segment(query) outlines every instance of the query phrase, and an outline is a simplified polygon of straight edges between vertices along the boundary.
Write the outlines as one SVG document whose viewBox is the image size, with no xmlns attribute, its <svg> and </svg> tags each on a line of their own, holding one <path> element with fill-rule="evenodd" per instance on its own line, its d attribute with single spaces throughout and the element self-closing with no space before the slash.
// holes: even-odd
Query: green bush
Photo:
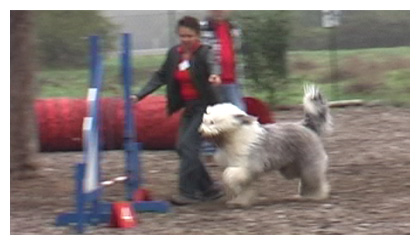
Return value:
<svg viewBox="0 0 420 245">
<path fill-rule="evenodd" d="M 115 38 L 114 31 L 116 27 L 104 17 L 100 15 L 100 11 L 36 11 L 36 19 L 37 55 L 41 66 L 54 67 L 79 67 L 86 66 L 88 59 L 89 46 L 88 37 L 91 35 L 99 35 L 104 40 L 101 45 L 104 50 L 108 51 L 112 49 Z"/>
<path fill-rule="evenodd" d="M 274 103 L 278 94 L 278 90 L 284 88 L 287 74 L 287 67 L 286 58 L 290 28 L 289 23 L 289 12 L 285 11 L 238 11 L 236 18 L 239 22 L 243 32 L 244 48 L 244 60 L 246 67 L 247 76 L 250 80 L 248 86 L 252 89 L 266 94 L 269 103 Z"/>
</svg>

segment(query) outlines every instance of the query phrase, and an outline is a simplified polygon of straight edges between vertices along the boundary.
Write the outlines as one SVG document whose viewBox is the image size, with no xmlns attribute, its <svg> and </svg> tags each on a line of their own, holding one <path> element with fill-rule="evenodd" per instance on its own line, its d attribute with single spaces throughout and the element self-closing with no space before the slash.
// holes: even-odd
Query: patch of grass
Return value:
<svg viewBox="0 0 420 245">
<path fill-rule="evenodd" d="M 410 94 L 410 47 L 397 47 L 395 48 L 384 48 L 349 50 L 337 50 L 338 68 L 333 84 L 331 83 L 330 54 L 329 50 L 313 51 L 294 51 L 288 53 L 289 75 L 284 86 L 279 87 L 272 105 L 287 104 L 301 104 L 304 83 L 314 83 L 318 84 L 330 100 L 356 99 L 373 100 L 382 100 L 394 105 L 403 106 L 409 106 Z M 89 69 L 75 69 L 71 70 L 44 70 L 39 72 L 36 77 L 39 87 L 38 97 L 85 97 L 87 92 L 89 73 Z M 132 62 L 133 66 L 133 83 L 132 92 L 135 93 L 139 91 L 164 61 L 165 55 L 156 55 L 152 56 L 133 56 Z M 103 96 L 122 96 L 123 91 L 121 83 L 120 58 L 116 56 L 108 56 L 104 63 L 105 67 Z M 259 98 L 265 101 L 269 99 L 269 93 L 252 88 L 250 79 L 244 82 L 245 87 L 244 91 L 245 95 Z M 165 88 L 162 88 L 155 93 L 165 94 Z"/>
<path fill-rule="evenodd" d="M 292 57 L 294 58 L 289 61 L 290 64 L 289 69 L 297 71 L 305 72 L 310 71 L 314 69 L 318 68 L 318 64 L 315 62 L 302 56 L 303 55 L 296 55 L 296 57 Z"/>
<path fill-rule="evenodd" d="M 53 69 L 43 70 L 37 73 L 36 80 L 39 88 L 37 97 L 86 97 L 88 87 L 90 72 L 88 68 L 85 69 L 71 69 L 55 70 Z M 133 56 L 132 62 L 133 70 L 133 81 L 132 92 L 135 93 L 144 85 L 151 76 L 160 66 L 163 61 L 164 57 L 163 55 L 156 55 L 154 56 Z M 122 96 L 123 90 L 121 76 L 121 62 L 119 56 L 110 56 L 105 58 L 104 63 L 104 69 L 103 96 Z M 156 93 L 163 93 L 165 90 L 160 90 Z"/>
<path fill-rule="evenodd" d="M 331 100 L 352 99 L 379 100 L 395 105 L 409 106 L 409 94 L 410 80 L 409 76 L 410 66 L 410 47 L 399 47 L 395 48 L 384 48 L 352 50 L 337 50 L 338 68 L 332 79 L 328 55 L 329 51 L 325 51 L 291 52 L 289 60 L 293 61 L 306 60 L 310 60 L 312 69 L 301 70 L 301 66 L 291 65 L 289 72 L 298 81 L 307 81 L 319 84 Z M 333 85 L 330 81 L 334 81 Z"/>
<path fill-rule="evenodd" d="M 89 74 L 88 70 L 49 70 L 37 73 L 36 80 L 39 90 L 40 97 L 82 97 L 86 96 L 88 85 Z"/>
<path fill-rule="evenodd" d="M 393 102 L 393 104 L 401 106 L 409 106 L 410 100 L 410 69 L 402 69 L 400 70 L 392 71 L 387 73 L 387 77 L 385 86 L 386 86 L 387 100 Z"/>
</svg>

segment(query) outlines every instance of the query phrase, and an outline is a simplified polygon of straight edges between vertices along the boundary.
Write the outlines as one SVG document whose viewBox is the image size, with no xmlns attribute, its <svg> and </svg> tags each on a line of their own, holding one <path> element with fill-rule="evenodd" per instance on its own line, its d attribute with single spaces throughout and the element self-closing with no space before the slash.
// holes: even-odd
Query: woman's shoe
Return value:
<svg viewBox="0 0 420 245">
<path fill-rule="evenodd" d="M 193 204 L 201 202 L 201 200 L 199 199 L 187 197 L 183 195 L 179 194 L 171 196 L 170 201 L 170 202 L 174 205 L 180 206 Z"/>
</svg>

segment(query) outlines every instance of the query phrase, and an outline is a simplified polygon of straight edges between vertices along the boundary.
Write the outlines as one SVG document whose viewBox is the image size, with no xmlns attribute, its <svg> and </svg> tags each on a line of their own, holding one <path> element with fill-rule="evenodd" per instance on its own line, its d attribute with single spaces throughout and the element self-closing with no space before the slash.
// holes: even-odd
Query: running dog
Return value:
<svg viewBox="0 0 420 245">
<path fill-rule="evenodd" d="M 300 122 L 288 123 L 278 123 L 262 125 L 253 117 L 231 104 L 225 103 L 207 107 L 206 112 L 203 116 L 203 120 L 199 130 L 203 137 L 213 140 L 217 144 L 219 149 L 215 156 L 215 161 L 226 166 L 222 177 L 227 193 L 229 206 L 247 207 L 252 205 L 255 193 L 250 184 L 264 173 L 270 171 L 278 171 L 287 179 L 300 178 L 298 192 L 300 197 L 318 200 L 328 198 L 330 189 L 326 175 L 328 164 L 328 157 L 323 146 L 320 136 L 331 131 L 332 122 L 327 101 L 315 85 L 304 86 L 303 108 L 305 117 Z"/>
</svg>

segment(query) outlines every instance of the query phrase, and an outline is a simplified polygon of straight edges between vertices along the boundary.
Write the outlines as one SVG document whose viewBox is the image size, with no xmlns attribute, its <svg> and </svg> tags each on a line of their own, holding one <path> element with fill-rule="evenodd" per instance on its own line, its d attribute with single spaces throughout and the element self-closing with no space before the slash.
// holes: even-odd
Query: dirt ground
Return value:
<svg viewBox="0 0 420 245">
<path fill-rule="evenodd" d="M 330 157 L 329 179 L 332 189 L 331 197 L 327 200 L 315 202 L 302 202 L 291 199 L 297 192 L 298 181 L 285 179 L 276 173 L 269 173 L 257 183 L 259 195 L 256 205 L 247 209 L 229 209 L 223 204 L 224 199 L 213 202 L 181 207 L 172 207 L 171 212 L 163 214 L 153 213 L 142 213 L 138 215 L 139 225 L 131 229 L 110 228 L 105 225 L 97 227 L 88 227 L 86 234 L 269 234 L 273 235 L 292 234 L 410 234 L 410 110 L 406 109 L 382 106 L 338 108 L 332 110 L 335 126 L 335 132 L 324 139 L 325 147 Z M 82 152 L 67 152 L 63 153 L 42 153 L 42 177 L 24 181 L 11 181 L 10 200 L 10 234 L 74 234 L 72 227 L 55 227 L 54 222 L 57 214 L 74 210 L 74 201 L 73 164 L 82 161 Z M 172 151 L 144 151 L 141 156 L 144 164 L 147 186 L 156 200 L 164 200 L 177 191 L 177 174 L 178 164 L 177 155 Z M 118 176 L 122 171 L 124 163 L 123 151 L 109 151 L 104 153 L 103 174 L 105 178 Z M 299 110 L 275 112 L 276 120 L 282 122 L 300 120 L 303 113 Z M 112 201 L 123 199 L 123 186 L 115 186 L 105 191 L 105 200 Z M 216 181 L 221 179 L 222 166 L 209 166 L 209 170 Z"/>
</svg>

